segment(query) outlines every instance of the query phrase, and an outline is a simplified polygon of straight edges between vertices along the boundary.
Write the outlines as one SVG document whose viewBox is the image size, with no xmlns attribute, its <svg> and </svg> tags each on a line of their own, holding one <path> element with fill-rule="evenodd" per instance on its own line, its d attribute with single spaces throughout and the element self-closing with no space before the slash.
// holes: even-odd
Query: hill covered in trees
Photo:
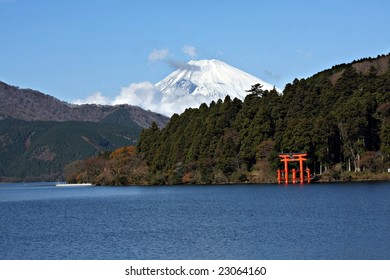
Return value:
<svg viewBox="0 0 390 280">
<path fill-rule="evenodd" d="M 29 89 L 22 89 L 0 82 L 0 181 L 44 181 L 62 179 L 64 166 L 72 161 L 85 159 L 106 151 L 111 151 L 125 145 L 135 145 L 143 128 L 150 126 L 152 122 L 157 122 L 161 126 L 165 126 L 169 118 L 134 106 L 126 105 L 110 106 L 88 105 L 77 106 L 66 103 L 43 93 Z"/>
<path fill-rule="evenodd" d="M 263 91 L 261 85 L 253 85 L 244 101 L 227 97 L 224 101 L 213 102 L 209 105 L 203 104 L 197 109 L 187 109 L 182 115 L 173 115 L 167 126 L 161 129 L 154 123 L 151 127 L 142 131 L 135 155 L 125 164 L 131 166 L 133 160 L 137 162 L 134 166 L 142 169 L 146 179 L 141 183 L 152 184 L 173 184 L 194 183 L 198 184 L 250 182 L 276 182 L 276 170 L 280 164 L 277 153 L 308 152 L 308 159 L 307 165 L 324 180 L 349 180 L 357 176 L 361 179 L 368 174 L 383 174 L 390 166 L 390 55 L 382 55 L 374 59 L 368 58 L 346 64 L 338 65 L 306 79 L 296 79 L 285 87 L 282 95 L 275 91 Z M 126 184 L 132 182 L 130 174 L 123 173 L 119 184 Z M 115 155 L 101 160 L 101 169 L 115 159 Z M 68 178 L 74 181 L 81 178 L 80 172 L 74 172 Z M 81 173 L 90 175 L 88 163 L 84 162 Z M 84 176 L 82 179 L 98 183 L 95 176 Z"/>
</svg>

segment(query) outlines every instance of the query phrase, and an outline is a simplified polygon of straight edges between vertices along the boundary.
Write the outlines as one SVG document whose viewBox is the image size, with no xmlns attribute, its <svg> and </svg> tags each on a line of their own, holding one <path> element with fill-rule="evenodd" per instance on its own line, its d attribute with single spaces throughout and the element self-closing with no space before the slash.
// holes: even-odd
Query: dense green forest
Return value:
<svg viewBox="0 0 390 280">
<path fill-rule="evenodd" d="M 282 94 L 274 90 L 265 92 L 260 85 L 253 85 L 244 101 L 227 97 L 209 105 L 203 104 L 197 109 L 188 109 L 180 115 L 173 115 L 168 125 L 163 129 L 159 129 L 156 124 L 142 131 L 137 148 L 137 166 L 141 167 L 139 161 L 146 163 L 142 167 L 147 179 L 144 183 L 151 184 L 194 184 L 256 182 L 276 182 L 276 170 L 280 165 L 278 153 L 307 152 L 309 159 L 306 163 L 321 180 L 340 180 L 381 178 L 372 174 L 381 174 L 388 179 L 386 172 L 390 165 L 390 55 L 382 55 L 374 59 L 368 58 L 350 63 L 335 66 L 306 79 L 296 80 L 286 86 Z M 85 162 L 80 170 L 67 178 L 76 182 L 77 175 L 88 173 L 89 165 Z M 131 175 L 122 174 L 122 185 L 131 182 Z M 98 182 L 94 176 L 84 176 L 83 180 Z M 109 156 L 100 163 L 102 168 L 111 161 Z"/>
</svg>

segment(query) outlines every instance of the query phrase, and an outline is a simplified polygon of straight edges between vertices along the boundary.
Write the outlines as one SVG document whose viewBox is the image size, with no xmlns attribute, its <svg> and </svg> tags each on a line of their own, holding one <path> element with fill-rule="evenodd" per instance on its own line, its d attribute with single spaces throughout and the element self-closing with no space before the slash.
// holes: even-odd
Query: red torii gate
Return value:
<svg viewBox="0 0 390 280">
<path fill-rule="evenodd" d="M 299 161 L 299 170 L 297 171 L 296 169 L 292 169 L 292 181 L 294 184 L 297 182 L 296 173 L 299 172 L 300 177 L 298 182 L 303 183 L 305 180 L 303 165 L 303 161 L 304 161 L 308 160 L 306 159 L 307 153 L 290 153 L 288 154 L 279 154 L 279 156 L 281 160 L 281 162 L 284 162 L 284 170 L 282 171 L 278 169 L 278 183 L 280 184 L 282 180 L 283 175 L 284 173 L 284 180 L 287 185 L 289 182 L 289 176 L 288 163 L 291 162 L 295 162 Z M 306 167 L 306 174 L 307 172 L 306 180 L 309 184 L 311 179 L 310 176 L 310 169 Z"/>
</svg>

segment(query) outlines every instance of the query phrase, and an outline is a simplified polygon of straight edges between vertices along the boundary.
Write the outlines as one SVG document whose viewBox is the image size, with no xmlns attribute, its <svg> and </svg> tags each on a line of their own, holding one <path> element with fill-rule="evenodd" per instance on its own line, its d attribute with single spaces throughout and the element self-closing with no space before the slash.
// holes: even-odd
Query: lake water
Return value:
<svg viewBox="0 0 390 280">
<path fill-rule="evenodd" d="M 56 187 L 51 184 L 14 184 L 0 185 L 0 259 L 288 259 L 390 259 L 390 183 L 316 184 L 301 186 L 265 185 L 201 186 L 115 187 Z"/>
</svg>

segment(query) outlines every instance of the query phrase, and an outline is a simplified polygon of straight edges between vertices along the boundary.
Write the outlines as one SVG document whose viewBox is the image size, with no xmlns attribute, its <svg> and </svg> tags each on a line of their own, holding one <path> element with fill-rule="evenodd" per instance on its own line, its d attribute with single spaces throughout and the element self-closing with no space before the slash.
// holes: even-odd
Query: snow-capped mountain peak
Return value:
<svg viewBox="0 0 390 280">
<path fill-rule="evenodd" d="M 197 108 L 203 103 L 209 104 L 213 101 L 224 100 L 228 94 L 232 99 L 237 98 L 243 100 L 254 84 L 262 84 L 264 90 L 272 90 L 274 86 L 262 80 L 219 60 L 211 59 L 213 60 L 192 60 L 187 63 L 173 62 L 177 69 L 161 81 L 154 85 L 148 81 L 133 83 L 126 87 L 122 88 L 120 94 L 112 101 L 105 97 L 99 92 L 92 95 L 89 99 L 99 101 L 97 102 L 78 100 L 78 104 L 88 103 L 117 105 L 120 104 L 130 104 L 134 106 L 138 106 L 151 111 L 160 113 L 167 116 L 171 116 L 176 113 L 180 114 L 188 108 Z"/>
<path fill-rule="evenodd" d="M 192 60 L 185 64 L 162 80 L 155 85 L 160 90 L 163 92 L 163 101 L 170 102 L 184 97 L 187 95 L 199 95 L 204 97 L 211 102 L 213 100 L 223 99 L 228 95 L 232 98 L 244 99 L 252 85 L 259 83 L 263 85 L 263 90 L 269 90 L 273 89 L 273 85 L 236 68 L 220 60 L 213 59 L 211 60 Z"/>
</svg>

